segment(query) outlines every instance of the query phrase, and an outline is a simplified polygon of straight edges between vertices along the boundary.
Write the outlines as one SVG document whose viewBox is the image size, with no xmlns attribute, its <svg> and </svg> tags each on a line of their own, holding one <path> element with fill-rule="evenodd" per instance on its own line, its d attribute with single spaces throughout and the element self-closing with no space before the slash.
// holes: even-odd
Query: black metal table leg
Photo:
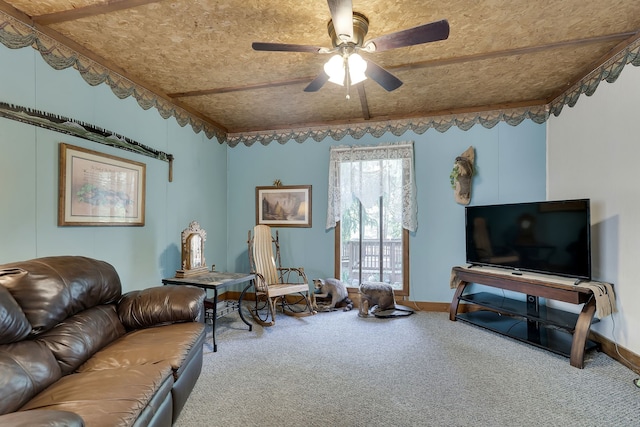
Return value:
<svg viewBox="0 0 640 427">
<path fill-rule="evenodd" d="M 216 327 L 217 310 L 218 300 L 218 293 L 217 288 L 214 287 L 213 309 L 212 316 L 212 336 L 213 348 L 213 352 L 217 352 L 217 347 L 215 335 Z"/>
</svg>

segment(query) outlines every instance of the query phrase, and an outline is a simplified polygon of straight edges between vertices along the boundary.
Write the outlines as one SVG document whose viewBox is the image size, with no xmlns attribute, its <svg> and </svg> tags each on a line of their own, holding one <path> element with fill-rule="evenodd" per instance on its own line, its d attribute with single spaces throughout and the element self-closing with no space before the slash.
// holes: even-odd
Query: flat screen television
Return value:
<svg viewBox="0 0 640 427">
<path fill-rule="evenodd" d="M 570 277 L 582 280 L 591 280 L 590 207 L 589 199 L 547 201 L 465 207 L 466 260 L 468 264 L 497 267 Z"/>
</svg>

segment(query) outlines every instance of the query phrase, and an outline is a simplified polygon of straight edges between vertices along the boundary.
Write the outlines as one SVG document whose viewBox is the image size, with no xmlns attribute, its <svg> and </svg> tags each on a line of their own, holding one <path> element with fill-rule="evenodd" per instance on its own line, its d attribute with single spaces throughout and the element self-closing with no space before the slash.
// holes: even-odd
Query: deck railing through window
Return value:
<svg viewBox="0 0 640 427">
<path fill-rule="evenodd" d="M 342 249 L 342 280 L 346 280 L 351 287 L 356 287 L 363 281 L 381 281 L 402 286 L 402 239 L 391 239 L 382 242 L 382 254 L 380 254 L 381 245 L 379 240 L 375 239 L 362 240 L 362 256 L 361 258 L 359 241 L 355 240 L 343 242 Z M 360 280 L 360 266 L 362 269 L 362 280 Z"/>
</svg>

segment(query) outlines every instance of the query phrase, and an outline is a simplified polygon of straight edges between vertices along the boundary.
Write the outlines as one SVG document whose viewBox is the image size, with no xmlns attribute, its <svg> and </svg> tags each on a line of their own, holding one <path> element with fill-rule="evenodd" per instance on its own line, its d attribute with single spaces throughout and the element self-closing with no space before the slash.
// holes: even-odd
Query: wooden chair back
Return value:
<svg viewBox="0 0 640 427">
<path fill-rule="evenodd" d="M 262 274 L 267 284 L 275 284 L 279 282 L 278 274 L 274 254 L 273 248 L 275 241 L 271 233 L 271 228 L 263 224 L 254 226 L 253 235 L 250 245 L 250 249 L 253 263 L 252 267 L 256 273 Z"/>
</svg>

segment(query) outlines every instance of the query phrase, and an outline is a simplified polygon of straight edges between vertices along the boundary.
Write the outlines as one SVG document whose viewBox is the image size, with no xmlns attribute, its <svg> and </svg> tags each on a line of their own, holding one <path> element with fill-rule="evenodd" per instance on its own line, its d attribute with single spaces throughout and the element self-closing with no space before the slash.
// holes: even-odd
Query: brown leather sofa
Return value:
<svg viewBox="0 0 640 427">
<path fill-rule="evenodd" d="M 113 266 L 103 261 L 77 256 L 58 256 L 0 265 L 0 415 L 0 426 L 170 426 L 177 418 L 201 371 L 205 333 L 203 304 L 205 295 L 203 290 L 187 286 L 162 286 L 121 294 L 121 282 Z"/>
</svg>

